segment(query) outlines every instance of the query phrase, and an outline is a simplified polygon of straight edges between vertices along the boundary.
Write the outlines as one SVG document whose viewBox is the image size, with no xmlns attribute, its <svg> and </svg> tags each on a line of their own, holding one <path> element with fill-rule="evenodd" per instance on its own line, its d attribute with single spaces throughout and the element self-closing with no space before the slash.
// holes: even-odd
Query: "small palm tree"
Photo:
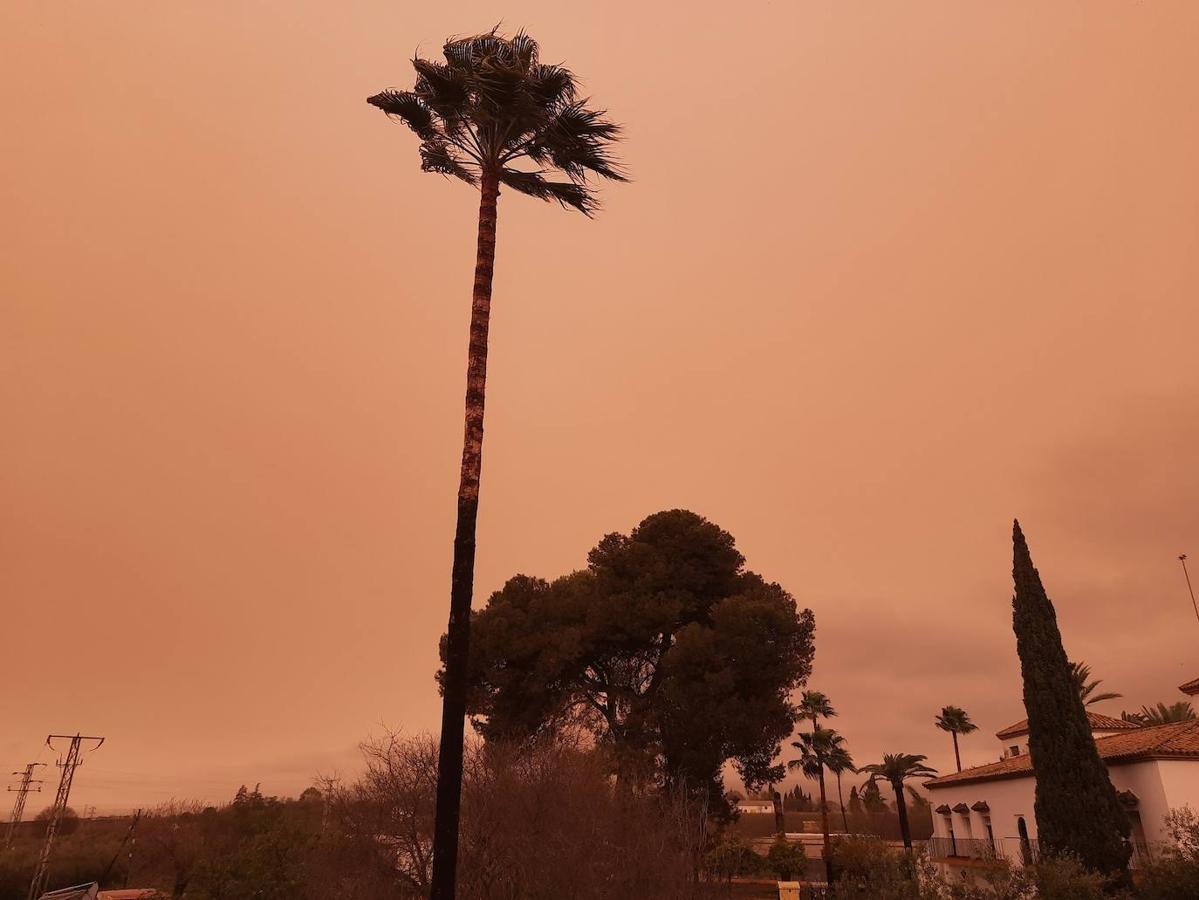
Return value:
<svg viewBox="0 0 1199 900">
<path fill-rule="evenodd" d="M 1091 680 L 1091 668 L 1084 662 L 1070 663 L 1071 675 L 1084 706 L 1090 706 L 1103 701 L 1122 698 L 1123 694 L 1112 692 L 1095 693 L 1102 681 L 1099 679 Z"/>
<path fill-rule="evenodd" d="M 449 623 L 444 648 L 443 709 L 434 833 L 432 900 L 450 900 L 454 897 L 467 690 L 467 668 L 483 434 L 487 349 L 495 253 L 498 198 L 501 186 L 592 215 L 598 206 L 592 179 L 626 180 L 610 151 L 620 129 L 578 97 L 574 75 L 563 66 L 542 64 L 537 43 L 522 31 L 509 39 L 494 31 L 473 37 L 449 40 L 443 47 L 444 62 L 413 59 L 416 81 L 411 91 L 389 89 L 369 97 L 368 102 L 413 131 L 418 138 L 422 170 L 458 179 L 480 190 L 476 259 L 469 338 L 464 436 L 453 557 Z"/>
<path fill-rule="evenodd" d="M 820 806 L 823 840 L 823 852 L 827 879 L 831 884 L 832 878 L 831 843 L 829 833 L 827 802 L 824 775 L 825 762 L 834 745 L 834 738 L 839 737 L 833 730 L 816 727 L 813 732 L 803 732 L 798 735 L 799 740 L 792 742 L 792 746 L 800 752 L 800 758 L 788 761 L 788 768 L 792 770 L 800 770 L 807 778 L 818 781 L 820 793 Z"/>
<path fill-rule="evenodd" d="M 952 735 L 957 772 L 962 770 L 958 740 L 958 736 L 976 731 L 978 727 L 971 721 L 968 715 L 963 709 L 953 706 L 945 706 L 935 720 L 939 729 L 948 732 Z"/>
<path fill-rule="evenodd" d="M 1181 723 L 1196 720 L 1197 716 L 1190 703 L 1186 701 L 1179 701 L 1170 705 L 1160 702 L 1153 707 L 1143 706 L 1141 711 L 1132 713 L 1124 712 L 1121 715 L 1122 720 L 1144 726 L 1150 726 Z"/>
<path fill-rule="evenodd" d="M 871 780 L 880 779 L 887 781 L 892 787 L 896 797 L 896 805 L 905 849 L 911 850 L 912 844 L 904 791 L 905 782 L 910 779 L 934 777 L 938 772 L 924 764 L 927 757 L 923 755 L 899 754 L 885 754 L 882 762 L 861 767 L 859 771 L 871 775 Z"/>
<path fill-rule="evenodd" d="M 832 731 L 833 735 L 827 755 L 824 761 L 826 768 L 836 776 L 837 783 L 838 799 L 843 825 L 844 833 L 849 833 L 846 810 L 842 789 L 842 774 L 846 772 L 853 773 L 857 771 L 854 765 L 852 756 L 845 745 L 844 737 Z"/>
</svg>

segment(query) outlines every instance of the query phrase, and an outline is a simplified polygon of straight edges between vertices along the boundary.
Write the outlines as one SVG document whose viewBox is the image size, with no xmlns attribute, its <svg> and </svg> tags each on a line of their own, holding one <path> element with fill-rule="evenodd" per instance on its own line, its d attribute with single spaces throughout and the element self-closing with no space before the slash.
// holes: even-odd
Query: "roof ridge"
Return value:
<svg viewBox="0 0 1199 900">
<path fill-rule="evenodd" d="M 1085 711 L 1088 723 L 1093 729 L 1097 727 L 1118 728 L 1122 730 L 1131 730 L 1143 727 L 1131 722 L 1089 709 Z M 1028 733 L 1028 719 L 1025 718 L 1006 727 L 996 732 L 996 737 L 1003 740 Z"/>
<path fill-rule="evenodd" d="M 1136 727 L 1097 737 L 1095 743 L 1106 766 L 1140 760 L 1181 758 L 1199 761 L 1199 719 L 1184 722 Z M 929 781 L 925 785 L 933 789 L 946 785 L 998 778 L 1023 777 L 1035 774 L 1031 754 L 1021 754 L 1004 758 L 996 762 L 970 767 L 957 773 L 949 773 Z"/>
</svg>

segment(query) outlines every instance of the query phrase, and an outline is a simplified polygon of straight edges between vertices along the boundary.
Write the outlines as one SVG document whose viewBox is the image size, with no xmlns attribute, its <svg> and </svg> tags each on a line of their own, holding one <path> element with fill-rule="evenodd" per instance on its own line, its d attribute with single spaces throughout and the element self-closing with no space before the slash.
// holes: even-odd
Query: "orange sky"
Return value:
<svg viewBox="0 0 1199 900">
<path fill-rule="evenodd" d="M 949 766 L 950 743 L 930 722 L 945 702 L 967 707 L 983 730 L 962 745 L 967 762 L 996 756 L 995 730 L 1023 716 L 1010 618 L 1010 519 L 1021 517 L 1074 658 L 1083 658 L 1133 705 L 1179 698 L 1173 686 L 1199 674 L 1199 631 L 1174 557 L 1189 548 L 1199 570 L 1199 366 L 1196 362 L 1199 272 L 1199 4 L 1178 2 L 692 3 L 686 16 L 649 3 L 349 3 L 17 3 L 0 5 L 0 587 L 6 679 L 0 693 L 0 771 L 36 758 L 46 732 L 83 729 L 110 739 L 77 777 L 74 806 L 130 807 L 182 796 L 227 799 L 242 781 L 294 794 L 317 772 L 352 766 L 355 743 L 381 724 L 429 730 L 440 711 L 432 677 L 446 614 L 477 196 L 464 186 L 419 173 L 413 137 L 365 105 L 368 93 L 410 83 L 412 50 L 435 54 L 446 34 L 523 24 L 626 126 L 633 185 L 610 187 L 596 222 L 509 193 L 502 197 L 476 596 L 481 600 L 516 571 L 552 576 L 579 566 L 596 538 L 664 507 L 687 506 L 731 530 L 753 568 L 782 583 L 818 615 L 815 686 L 830 694 L 859 763 L 889 751 L 922 752 Z"/>
</svg>

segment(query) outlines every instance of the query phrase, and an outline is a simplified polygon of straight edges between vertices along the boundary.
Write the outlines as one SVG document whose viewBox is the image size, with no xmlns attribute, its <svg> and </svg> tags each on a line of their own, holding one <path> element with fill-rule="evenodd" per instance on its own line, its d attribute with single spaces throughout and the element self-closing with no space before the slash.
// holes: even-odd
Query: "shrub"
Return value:
<svg viewBox="0 0 1199 900">
<path fill-rule="evenodd" d="M 807 865 L 807 857 L 802 845 L 788 843 L 784 838 L 780 837 L 774 841 L 769 850 L 766 859 L 767 867 L 778 875 L 779 880 L 790 881 L 804 873 Z"/>
<path fill-rule="evenodd" d="M 1103 877 L 1086 871 L 1074 860 L 1052 860 L 1031 868 L 1014 867 L 1001 861 L 984 869 L 965 869 L 952 878 L 942 875 L 935 864 L 925 856 L 909 858 L 874 838 L 838 839 L 834 844 L 834 858 L 837 881 L 827 900 L 1101 900 L 1113 900 L 1113 895 L 1104 892 L 1106 884 Z"/>
<path fill-rule="evenodd" d="M 459 864 L 459 895 L 474 900 L 558 900 L 569 897 L 573 900 L 685 900 L 693 895 L 705 840 L 703 810 L 679 795 L 648 793 L 612 782 L 610 761 L 598 753 L 555 743 L 519 748 L 493 742 L 469 747 L 464 779 Z M 434 740 L 393 735 L 366 747 L 367 772 L 351 785 L 328 784 L 323 792 L 329 804 L 331 823 L 325 864 L 320 867 L 325 886 L 304 896 L 363 900 L 427 897 L 437 754 Z"/>
<path fill-rule="evenodd" d="M 1146 900 L 1194 900 L 1199 897 L 1199 862 L 1184 858 L 1180 855 L 1171 855 L 1147 867 L 1142 873 L 1137 896 Z"/>
<path fill-rule="evenodd" d="M 1166 825 L 1174 846 L 1141 873 L 1139 896 L 1147 900 L 1193 900 L 1199 896 L 1199 817 L 1189 806 L 1170 811 L 1166 819 Z"/>
<path fill-rule="evenodd" d="M 1033 867 L 1032 876 L 1036 884 L 1040 900 L 1110 900 L 1115 892 L 1109 878 L 1101 874 L 1089 871 L 1075 858 L 1067 856 L 1055 859 L 1048 859 Z"/>
<path fill-rule="evenodd" d="M 704 855 L 704 868 L 707 875 L 711 880 L 730 881 L 733 877 L 759 874 L 765 867 L 765 860 L 742 841 L 738 836 L 727 833 Z"/>
</svg>

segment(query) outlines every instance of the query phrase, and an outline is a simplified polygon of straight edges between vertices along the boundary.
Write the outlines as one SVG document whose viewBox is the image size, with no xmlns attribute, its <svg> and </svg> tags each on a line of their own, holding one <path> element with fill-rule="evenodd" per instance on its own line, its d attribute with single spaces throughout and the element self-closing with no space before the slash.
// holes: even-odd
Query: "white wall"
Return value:
<svg viewBox="0 0 1199 900">
<path fill-rule="evenodd" d="M 970 806 L 979 801 L 985 801 L 990 807 L 989 815 L 998 851 L 1014 859 L 1019 859 L 1017 819 L 1024 816 L 1030 839 L 1036 841 L 1036 825 L 1033 810 L 1035 786 L 1034 779 L 1030 776 L 951 786 L 930 790 L 929 795 L 933 806 L 934 834 L 939 837 L 949 837 L 944 815 L 936 814 L 935 808 L 943 804 L 952 807 L 963 802 Z M 976 839 L 986 839 L 985 815 L 971 810 L 969 817 L 970 825 L 970 836 Z M 951 813 L 956 838 L 967 837 L 963 815 Z"/>
<path fill-rule="evenodd" d="M 1137 795 L 1139 803 L 1136 809 L 1142 824 L 1145 840 L 1152 843 L 1167 841 L 1168 835 L 1164 828 L 1164 817 L 1169 810 L 1160 769 L 1160 761 L 1146 761 L 1109 767 L 1109 775 L 1114 787 L 1119 791 L 1130 790 Z M 1191 769 L 1199 769 L 1195 760 L 1188 763 Z M 1199 794 L 1192 794 L 1198 802 Z"/>
<path fill-rule="evenodd" d="M 1159 821 L 1171 809 L 1178 809 L 1188 805 L 1199 814 L 1199 761 L 1191 760 L 1160 760 L 1155 763 L 1159 771 L 1164 794 L 1158 817 Z M 1164 826 L 1161 833 L 1165 834 Z"/>
<path fill-rule="evenodd" d="M 1147 761 L 1110 766 L 1108 775 L 1117 791 L 1131 790 L 1139 799 L 1138 809 L 1146 841 L 1165 843 L 1169 838 L 1164 826 L 1164 818 L 1168 811 L 1188 804 L 1199 813 L 1199 760 L 1169 760 L 1165 761 Z M 1035 782 L 1031 776 L 933 788 L 929 793 L 933 807 L 934 834 L 939 837 L 949 837 L 945 817 L 935 812 L 935 808 L 943 804 L 951 807 L 964 802 L 969 806 L 983 800 L 989 805 L 992 826 L 1000 851 L 1014 860 L 1019 860 L 1017 819 L 1022 816 L 1025 820 L 1030 840 L 1038 840 L 1034 810 Z M 983 815 L 972 811 L 970 815 L 972 838 L 984 838 Z M 952 813 L 955 834 L 958 839 L 967 837 L 961 815 Z"/>
</svg>

